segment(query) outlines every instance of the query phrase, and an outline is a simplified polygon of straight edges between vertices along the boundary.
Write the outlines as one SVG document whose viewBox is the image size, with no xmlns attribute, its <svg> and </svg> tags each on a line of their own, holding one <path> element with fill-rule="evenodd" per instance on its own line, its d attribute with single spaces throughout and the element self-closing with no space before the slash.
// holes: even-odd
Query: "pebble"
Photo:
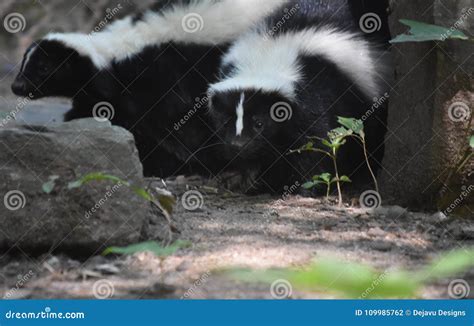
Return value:
<svg viewBox="0 0 474 326">
<path fill-rule="evenodd" d="M 374 228 L 370 228 L 367 232 L 368 235 L 371 236 L 378 237 L 383 236 L 385 235 L 385 231 L 384 231 L 379 227 L 372 227 Z"/>
<path fill-rule="evenodd" d="M 392 248 L 393 244 L 389 242 L 378 240 L 374 241 L 373 240 L 370 244 L 370 247 L 375 250 L 385 252 L 390 251 Z"/>
<path fill-rule="evenodd" d="M 400 219 L 406 217 L 408 210 L 400 206 L 382 206 L 372 210 L 372 214 L 379 216 L 384 216 L 391 219 Z"/>
<path fill-rule="evenodd" d="M 474 226 L 467 226 L 463 227 L 459 226 L 456 226 L 450 230 L 454 237 L 458 240 L 474 240 Z"/>
</svg>

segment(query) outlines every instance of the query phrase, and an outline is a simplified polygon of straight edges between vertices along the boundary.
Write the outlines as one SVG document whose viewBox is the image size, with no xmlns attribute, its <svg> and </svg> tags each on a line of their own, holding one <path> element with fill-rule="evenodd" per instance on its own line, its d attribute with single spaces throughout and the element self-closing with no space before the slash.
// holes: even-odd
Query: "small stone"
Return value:
<svg viewBox="0 0 474 326">
<path fill-rule="evenodd" d="M 454 233 L 455 237 L 460 240 L 474 240 L 474 226 L 466 226 L 468 227 L 463 227 L 456 230 L 458 231 Z"/>
<path fill-rule="evenodd" d="M 398 219 L 403 218 L 407 215 L 408 211 L 404 208 L 399 206 L 380 206 L 380 207 L 373 209 L 372 212 L 375 215 L 380 216 L 384 216 L 391 219 Z"/>
<path fill-rule="evenodd" d="M 370 242 L 370 246 L 371 248 L 378 251 L 386 252 L 391 250 L 393 245 L 391 243 L 384 241 L 378 240 Z"/>
<path fill-rule="evenodd" d="M 114 274 L 118 274 L 120 271 L 120 269 L 116 266 L 112 264 L 101 264 L 103 265 L 98 265 L 94 267 L 94 270 L 101 272 L 103 274 L 110 274 L 108 275 Z"/>
<path fill-rule="evenodd" d="M 442 212 L 438 212 L 432 215 L 431 215 L 430 219 L 434 221 L 435 223 L 440 222 L 442 222 L 448 219 L 448 217 Z"/>
<path fill-rule="evenodd" d="M 371 236 L 376 237 L 380 237 L 385 235 L 385 232 L 379 227 L 373 227 L 375 228 L 370 228 L 367 232 L 368 235 Z"/>
</svg>

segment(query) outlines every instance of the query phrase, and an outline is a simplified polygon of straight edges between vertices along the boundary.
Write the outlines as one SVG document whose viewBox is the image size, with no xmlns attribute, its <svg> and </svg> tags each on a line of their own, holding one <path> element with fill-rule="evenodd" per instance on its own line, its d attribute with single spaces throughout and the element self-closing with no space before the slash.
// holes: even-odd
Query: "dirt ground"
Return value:
<svg viewBox="0 0 474 326">
<path fill-rule="evenodd" d="M 222 268 L 235 267 L 250 267 L 256 269 L 303 265 L 318 257 L 334 257 L 346 261 L 359 262 L 373 266 L 383 271 L 400 268 L 415 269 L 425 264 L 438 254 L 447 250 L 474 245 L 474 231 L 470 222 L 459 220 L 443 220 L 435 215 L 407 212 L 395 207 L 374 212 L 369 210 L 353 207 L 348 203 L 340 209 L 332 201 L 294 196 L 279 198 L 266 195 L 249 197 L 205 186 L 200 178 L 179 178 L 167 181 L 168 188 L 179 196 L 189 189 L 196 189 L 203 195 L 202 208 L 192 211 L 184 209 L 179 199 L 172 221 L 179 231 L 178 238 L 192 242 L 191 246 L 163 259 L 158 258 L 150 253 L 140 253 L 130 256 L 104 257 L 96 254 L 89 257 L 73 257 L 66 254 L 31 256 L 20 251 L 0 258 L 0 274 L 3 278 L 0 293 L 9 298 L 89 298 L 100 297 L 125 298 L 272 298 L 269 286 L 264 284 L 250 284 L 237 282 L 216 271 Z M 449 279 L 426 287 L 419 296 L 424 298 L 446 298 Z M 291 298 L 333 298 L 335 294 L 294 292 Z M 462 277 L 472 282 L 474 276 L 473 269 Z"/>
</svg>

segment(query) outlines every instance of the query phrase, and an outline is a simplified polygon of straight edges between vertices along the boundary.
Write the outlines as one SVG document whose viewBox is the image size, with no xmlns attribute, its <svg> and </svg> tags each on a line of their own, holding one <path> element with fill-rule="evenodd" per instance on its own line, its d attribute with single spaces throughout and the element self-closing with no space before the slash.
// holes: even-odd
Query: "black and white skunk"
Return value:
<svg viewBox="0 0 474 326">
<path fill-rule="evenodd" d="M 218 138 L 225 144 L 222 149 L 229 170 L 239 170 L 245 177 L 243 186 L 246 191 L 261 190 L 279 192 L 286 186 L 310 180 L 313 175 L 333 170 L 331 164 L 323 156 L 305 153 L 288 155 L 289 150 L 296 149 L 308 142 L 307 136 L 327 137 L 327 133 L 337 126 L 337 116 L 360 118 L 370 109 L 374 100 L 385 93 L 380 78 L 384 69 L 383 64 L 379 63 L 380 47 L 361 35 L 359 14 L 363 1 L 332 0 L 314 1 L 297 0 L 290 3 L 284 10 L 276 13 L 258 28 L 241 37 L 229 48 L 222 60 L 219 80 L 209 86 L 210 108 L 209 113 L 214 123 Z M 366 133 L 373 151 L 383 140 L 383 127 L 375 115 L 365 122 Z M 363 168 L 363 159 L 357 155 L 357 151 L 350 150 L 342 154 L 343 172 L 351 175 Z M 379 117 L 386 113 L 379 111 Z M 282 24 L 282 17 L 287 17 Z"/>
<path fill-rule="evenodd" d="M 135 16 L 116 21 L 104 30 L 90 35 L 77 33 L 51 34 L 31 45 L 25 53 L 20 71 L 12 86 L 13 93 L 22 96 L 31 96 L 35 99 L 48 96 L 66 97 L 73 99 L 73 107 L 66 115 L 65 120 L 96 116 L 109 118 L 113 123 L 127 128 L 134 134 L 146 175 L 166 176 L 175 173 L 191 155 L 203 171 L 209 171 L 215 160 L 192 155 L 211 138 L 213 131 L 204 118 L 196 117 L 175 131 L 172 126 L 186 115 L 206 93 L 208 84 L 215 80 L 220 59 L 228 44 L 278 8 L 287 1 L 262 0 L 255 3 L 251 0 L 195 1 L 183 0 L 171 2 L 162 0 L 152 9 Z"/>
</svg>

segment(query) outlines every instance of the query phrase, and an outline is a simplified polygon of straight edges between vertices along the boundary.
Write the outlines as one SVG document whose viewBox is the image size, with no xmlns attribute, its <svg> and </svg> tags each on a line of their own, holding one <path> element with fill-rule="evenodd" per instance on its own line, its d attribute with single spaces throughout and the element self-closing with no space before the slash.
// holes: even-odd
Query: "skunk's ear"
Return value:
<svg viewBox="0 0 474 326">
<path fill-rule="evenodd" d="M 209 104 L 209 108 L 210 106 L 211 110 L 216 109 L 221 110 L 227 106 L 231 104 L 230 103 L 229 95 L 225 93 L 220 92 L 210 91 L 209 93 L 208 91 Z"/>
</svg>

